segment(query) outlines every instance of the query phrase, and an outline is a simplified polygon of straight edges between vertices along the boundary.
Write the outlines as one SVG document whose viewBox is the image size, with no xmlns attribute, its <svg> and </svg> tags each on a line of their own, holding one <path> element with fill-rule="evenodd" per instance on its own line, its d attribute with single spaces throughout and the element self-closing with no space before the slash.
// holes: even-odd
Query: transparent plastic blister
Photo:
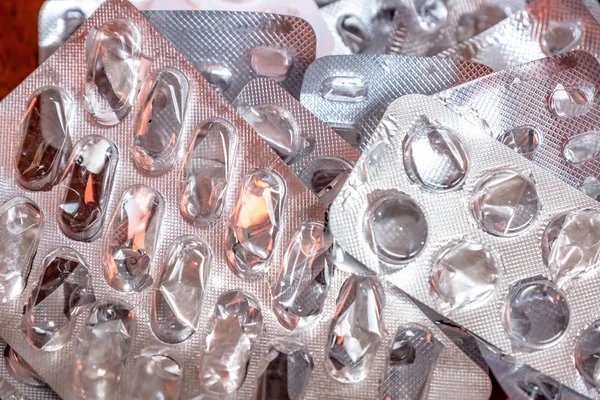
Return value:
<svg viewBox="0 0 600 400">
<path fill-rule="evenodd" d="M 403 95 L 416 93 L 421 94 L 432 94 L 456 85 L 487 75 L 493 71 L 484 66 L 477 64 L 430 58 L 389 55 L 376 55 L 358 54 L 354 55 L 323 57 L 317 60 L 307 69 L 302 89 L 301 102 L 310 111 L 333 128 L 356 148 L 363 150 L 376 128 L 388 105 L 394 100 Z"/>
<path fill-rule="evenodd" d="M 262 77 L 269 78 L 279 82 L 294 97 L 299 98 L 304 72 L 316 55 L 316 37 L 313 29 L 309 23 L 298 17 L 265 13 L 257 13 L 226 11 L 146 11 L 149 20 L 197 68 L 208 81 L 231 102 L 251 79 Z"/>
<path fill-rule="evenodd" d="M 387 52 L 395 54 L 432 56 L 463 41 L 468 39 L 504 20 L 525 7 L 527 1 L 521 0 L 502 1 L 492 0 L 467 1 L 463 0 L 421 0 L 413 2 L 407 2 L 400 4 L 394 16 L 393 25 L 393 34 L 388 43 Z"/>
<path fill-rule="evenodd" d="M 436 56 L 452 58 L 458 60 L 477 62 L 488 66 L 497 71 L 515 66 L 527 62 L 575 50 L 582 50 L 590 53 L 596 57 L 600 56 L 598 41 L 600 37 L 600 26 L 582 0 L 534 0 L 521 11 L 483 32 L 444 51 L 440 51 Z"/>
<path fill-rule="evenodd" d="M 418 300 L 442 313 L 492 344 L 573 389 L 591 397 L 598 396 L 577 371 L 572 357 L 577 336 L 598 318 L 594 306 L 599 280 L 595 263 L 582 261 L 585 274 L 569 274 L 566 285 L 562 274 L 544 261 L 542 236 L 554 218 L 565 213 L 597 208 L 597 203 L 486 135 L 483 124 L 475 125 L 437 101 L 424 96 L 409 95 L 396 100 L 388 109 L 371 143 L 372 150 L 365 152 L 332 206 L 329 220 L 334 237 L 349 254 Z M 462 141 L 469 163 L 462 186 L 435 191 L 411 180 L 405 167 L 406 144 L 414 135 L 427 134 L 433 145 L 421 154 L 421 161 L 428 171 L 446 176 L 456 169 L 457 152 L 450 147 L 441 146 L 440 138 L 430 133 L 441 128 L 455 132 Z M 588 246 L 588 237 L 578 245 L 571 243 L 573 254 L 585 254 L 593 260 L 594 246 Z M 428 155 L 445 154 L 448 161 L 425 163 Z M 549 243 L 560 247 L 560 234 L 554 233 Z M 467 263 L 478 272 L 464 270 Z"/>
</svg>

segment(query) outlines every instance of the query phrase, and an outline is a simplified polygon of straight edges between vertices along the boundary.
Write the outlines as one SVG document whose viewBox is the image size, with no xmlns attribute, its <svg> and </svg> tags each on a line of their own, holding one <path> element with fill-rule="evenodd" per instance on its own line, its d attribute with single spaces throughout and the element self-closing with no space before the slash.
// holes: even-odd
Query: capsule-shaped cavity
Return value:
<svg viewBox="0 0 600 400">
<path fill-rule="evenodd" d="M 0 208 L 0 301 L 5 302 L 13 300 L 21 294 L 26 285 L 33 261 L 44 226 L 44 217 L 40 209 L 33 201 L 23 197 L 16 197 L 3 204 Z"/>
<path fill-rule="evenodd" d="M 255 276 L 266 271 L 277 241 L 286 194 L 286 186 L 282 178 L 272 170 L 264 169 L 257 169 L 243 177 L 235 206 L 232 213 L 228 229 L 227 260 L 230 268 L 237 275 L 243 277 Z"/>
<path fill-rule="evenodd" d="M 344 14 L 338 20 L 336 26 L 337 32 L 345 46 L 353 53 L 360 53 L 367 49 L 371 41 L 371 36 L 365 23 L 357 16 L 353 14 Z"/>
<path fill-rule="evenodd" d="M 19 382 L 31 387 L 36 387 L 40 388 L 48 386 L 33 368 L 17 353 L 9 346 L 7 344 L 4 354 L 6 366 L 11 376 Z"/>
<path fill-rule="evenodd" d="M 266 104 L 243 108 L 237 108 L 242 116 L 279 156 L 287 163 L 291 161 L 297 156 L 300 151 L 302 143 L 300 135 L 300 130 L 292 114 L 287 110 L 277 105 Z"/>
<path fill-rule="evenodd" d="M 187 107 L 189 91 L 189 83 L 187 77 L 180 71 L 172 68 L 168 68 L 160 71 L 146 81 L 141 91 L 142 107 L 137 116 L 133 132 L 133 142 L 132 155 L 134 163 L 138 169 L 151 174 L 156 174 L 168 171 L 173 165 L 177 158 L 181 134 Z"/>
<path fill-rule="evenodd" d="M 449 12 L 448 11 L 447 0 L 416 0 L 413 4 L 417 23 L 422 32 L 433 34 L 441 30 L 442 27 L 445 26 L 448 19 Z"/>
<path fill-rule="evenodd" d="M 61 199 L 58 219 L 61 230 L 69 238 L 80 241 L 90 241 L 98 237 L 102 229 L 118 161 L 118 151 L 115 145 L 109 140 L 100 136 L 90 135 L 81 139 L 75 146 L 66 171 L 66 182 Z"/>
<path fill-rule="evenodd" d="M 96 304 L 91 310 L 89 318 L 75 342 L 72 359 L 74 372 L 72 384 L 74 392 L 78 398 L 92 399 L 109 398 L 114 395 L 121 379 L 126 359 L 134 342 L 136 327 L 135 317 L 133 307 L 127 304 L 119 302 L 102 302 Z"/>
<path fill-rule="evenodd" d="M 431 273 L 430 282 L 432 290 L 439 298 L 443 304 L 451 309 L 463 307 L 479 303 L 490 297 L 494 292 L 497 280 L 498 268 L 495 258 L 490 250 L 482 244 L 474 241 L 466 240 L 460 240 L 449 244 L 438 251 L 433 258 L 433 268 Z"/>
<path fill-rule="evenodd" d="M 542 253 L 545 263 L 555 275 L 554 281 L 561 288 L 568 282 L 595 271 L 600 259 L 600 213 L 595 210 L 582 210 L 569 212 L 556 217 L 547 225 L 542 238 Z"/>
<path fill-rule="evenodd" d="M 234 127 L 224 120 L 216 119 L 202 122 L 196 131 L 193 139 L 189 145 L 181 172 L 182 181 L 181 194 L 179 205 L 182 216 L 189 222 L 197 226 L 205 225 L 218 219 L 222 215 L 234 157 L 236 140 Z"/>
<path fill-rule="evenodd" d="M 353 166 L 347 161 L 341 158 L 335 157 L 320 157 L 311 161 L 302 171 L 300 175 L 300 179 L 312 192 L 316 194 L 323 203 L 327 205 L 331 204 L 343 186 L 352 171 Z"/>
<path fill-rule="evenodd" d="M 429 386 L 435 365 L 441 353 L 444 349 L 444 345 L 434 337 L 430 331 L 423 327 L 416 325 L 398 328 L 389 348 L 385 372 L 381 381 L 379 398 L 392 400 L 409 399 L 428 399 Z"/>
<path fill-rule="evenodd" d="M 540 207 L 538 195 L 534 182 L 528 177 L 512 170 L 497 170 L 489 173 L 479 180 L 474 189 L 471 201 L 471 209 L 475 219 L 483 230 L 495 236 L 506 237 L 516 236 L 533 224 L 538 216 Z"/>
<path fill-rule="evenodd" d="M 403 144 L 403 159 L 405 171 L 410 179 L 425 190 L 436 191 L 445 191 L 459 188 L 464 183 L 469 167 L 468 153 L 462 140 L 457 133 L 447 128 L 433 126 L 429 124 L 417 124 L 408 135 Z"/>
<path fill-rule="evenodd" d="M 299 400 L 303 399 L 314 365 L 312 357 L 304 345 L 300 342 L 294 339 L 287 337 L 274 339 L 269 343 L 267 352 L 261 360 L 254 399 L 257 400 L 267 400 L 271 399 L 286 400 Z"/>
<path fill-rule="evenodd" d="M 42 275 L 38 283 L 34 288 L 25 307 L 22 322 L 22 328 L 29 343 L 36 348 L 48 351 L 55 351 L 64 346 L 69 340 L 77 315 L 84 306 L 93 302 L 94 298 L 89 270 L 85 261 L 75 250 L 65 247 L 61 247 L 48 254 L 43 261 Z"/>
<path fill-rule="evenodd" d="M 568 139 L 563 148 L 563 156 L 570 164 L 578 165 L 598 159 L 600 156 L 600 131 L 592 131 L 574 136 Z"/>
<path fill-rule="evenodd" d="M 563 84 L 558 84 L 550 95 L 548 101 L 548 105 L 551 112 L 556 116 L 561 118 L 565 118 L 583 115 L 587 113 L 593 106 L 595 97 L 593 86 L 583 83 L 578 85 L 565 87 Z"/>
<path fill-rule="evenodd" d="M 87 68 L 84 85 L 85 108 L 94 118 L 97 122 L 103 125 L 117 125 L 130 111 L 135 99 L 138 83 L 138 75 L 140 64 L 141 35 L 135 24 L 129 20 L 119 19 L 106 23 L 99 28 L 91 31 L 87 41 L 89 46 L 86 50 Z"/>
<path fill-rule="evenodd" d="M 562 291 L 550 281 L 541 280 L 520 281 L 512 286 L 504 302 L 502 314 L 504 328 L 512 342 L 515 349 L 528 350 L 539 350 L 555 346 L 565 337 L 570 321 L 570 308 Z"/>
<path fill-rule="evenodd" d="M 592 325 L 585 329 L 580 335 L 577 340 L 574 355 L 575 365 L 580 375 L 591 385 L 596 388 L 600 388 L 600 321 L 595 321 Z"/>
<path fill-rule="evenodd" d="M 267 46 L 259 46 L 254 48 L 250 52 L 250 66 L 254 73 L 259 77 L 269 78 L 279 82 L 284 81 L 293 66 L 293 58 L 287 50 L 275 48 Z"/>
<path fill-rule="evenodd" d="M 183 342 L 196 332 L 202 302 L 206 287 L 206 283 L 212 262 L 212 252 L 209 246 L 199 239 L 192 236 L 184 236 L 175 240 L 169 248 L 166 261 L 158 284 L 154 292 L 151 320 L 151 327 L 157 338 L 166 343 L 173 344 Z"/>
<path fill-rule="evenodd" d="M 382 311 L 385 300 L 382 285 L 376 277 L 370 276 L 358 276 L 354 275 L 347 279 L 340 290 L 327 344 L 326 367 L 331 376 L 340 382 L 349 383 L 362 381 L 367 377 L 377 350 L 381 342 L 384 328 L 382 317 Z"/>
<path fill-rule="evenodd" d="M 164 206 L 162 196 L 153 188 L 143 185 L 134 185 L 127 189 L 122 195 L 118 203 L 106 232 L 103 250 L 105 279 L 110 286 L 117 290 L 125 292 L 140 291 L 152 285 L 152 278 L 149 271 L 161 223 Z"/>
<path fill-rule="evenodd" d="M 539 145 L 541 138 L 541 133 L 535 128 L 531 126 L 521 126 L 512 129 L 499 136 L 498 140 L 505 145 L 520 154 L 529 159 L 533 158 L 533 156 Z"/>
<path fill-rule="evenodd" d="M 128 399 L 143 400 L 153 399 L 160 400 L 177 400 L 180 394 L 183 376 L 183 366 L 170 349 L 152 346 L 143 350 L 136 363 L 133 381 Z"/>
<path fill-rule="evenodd" d="M 220 93 L 227 91 L 231 86 L 233 82 L 233 74 L 229 68 L 221 65 L 216 64 L 200 63 L 196 63 L 195 66 L 205 79 Z"/>
<path fill-rule="evenodd" d="M 582 30 L 577 22 L 571 21 L 563 21 L 559 22 L 553 21 L 549 21 L 547 29 L 541 40 L 541 46 L 544 53 L 548 56 L 552 56 L 570 51 L 579 45 L 583 36 Z"/>
<path fill-rule="evenodd" d="M 224 293 L 217 301 L 211 321 L 210 332 L 206 338 L 206 345 L 199 362 L 199 379 L 204 391 L 215 394 L 221 394 L 232 393 L 242 385 L 245 379 L 248 365 L 255 344 L 262 330 L 263 318 L 259 303 L 253 296 L 241 291 L 235 290 Z"/>
<path fill-rule="evenodd" d="M 321 93 L 322 97 L 330 101 L 358 103 L 366 100 L 368 92 L 368 87 L 366 82 L 361 77 L 349 76 L 335 76 L 326 79 L 321 86 Z"/>
<path fill-rule="evenodd" d="M 22 137 L 16 159 L 16 179 L 19 184 L 26 189 L 34 191 L 49 190 L 58 183 L 65 168 L 72 148 L 70 136 L 70 100 L 67 94 L 58 88 L 50 86 L 38 90 L 30 99 L 27 111 L 23 119 L 22 128 Z"/>
<path fill-rule="evenodd" d="M 305 222 L 295 232 L 284 255 L 284 260 L 279 272 L 273 292 L 273 306 L 276 317 L 282 326 L 290 331 L 311 323 L 320 316 L 329 290 L 330 281 L 333 274 L 333 268 L 328 257 L 328 252 L 332 245 L 332 238 L 325 230 L 324 224 L 316 222 Z"/>
</svg>

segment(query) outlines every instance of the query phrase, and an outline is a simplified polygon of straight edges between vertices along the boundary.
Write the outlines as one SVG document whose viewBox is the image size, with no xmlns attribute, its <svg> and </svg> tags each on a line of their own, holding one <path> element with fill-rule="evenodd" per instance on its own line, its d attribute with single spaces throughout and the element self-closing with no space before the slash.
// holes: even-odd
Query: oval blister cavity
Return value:
<svg viewBox="0 0 600 400">
<path fill-rule="evenodd" d="M 533 158 L 533 156 L 539 145 L 541 138 L 540 132 L 535 128 L 531 126 L 521 126 L 512 129 L 499 136 L 498 140 L 505 145 L 520 154 L 529 159 Z"/>
<path fill-rule="evenodd" d="M 163 400 L 177 400 L 180 394 L 183 377 L 183 366 L 174 356 L 170 355 L 169 349 L 155 349 L 149 348 L 143 350 L 136 364 L 131 392 L 129 399 L 136 400 L 158 399 Z"/>
<path fill-rule="evenodd" d="M 497 170 L 489 173 L 479 180 L 473 191 L 471 202 L 472 213 L 481 228 L 492 235 L 503 237 L 509 237 L 517 235 L 533 224 L 538 216 L 540 206 L 537 191 L 535 185 L 531 179 L 512 170 Z"/>
<path fill-rule="evenodd" d="M 219 394 L 225 394 L 235 392 L 245 381 L 247 367 L 255 345 L 262 330 L 263 318 L 259 303 L 253 296 L 241 291 L 235 290 L 224 293 L 218 300 L 211 321 L 211 329 L 206 338 L 206 344 L 199 363 L 199 379 L 204 390 L 210 393 Z"/>
<path fill-rule="evenodd" d="M 427 221 L 422 210 L 412 198 L 402 193 L 396 192 L 394 193 L 387 193 L 375 200 L 368 209 L 365 222 L 365 235 L 372 250 L 382 262 L 393 264 L 407 263 L 416 257 L 425 245 L 428 233 Z"/>
<path fill-rule="evenodd" d="M 293 59 L 287 50 L 264 46 L 254 47 L 250 52 L 250 65 L 255 74 L 259 77 L 269 78 L 280 82 L 285 80 L 293 65 Z"/>
<path fill-rule="evenodd" d="M 275 315 L 282 326 L 289 330 L 309 324 L 319 317 L 323 309 L 333 272 L 333 267 L 329 262 L 327 253 L 332 244 L 332 238 L 326 232 L 323 224 L 316 222 L 305 222 L 297 229 L 292 238 L 285 253 L 283 263 L 280 269 L 273 292 L 273 306 Z"/>
<path fill-rule="evenodd" d="M 436 253 L 433 259 L 433 267 L 430 279 L 432 290 L 439 296 L 440 300 L 452 309 L 466 306 L 486 300 L 495 291 L 498 269 L 495 259 L 490 250 L 483 245 L 473 241 L 461 240 L 449 244 Z"/>
<path fill-rule="evenodd" d="M 427 125 L 418 128 L 404 141 L 403 157 L 404 167 L 409 178 L 425 189 L 436 191 L 444 191 L 460 187 L 463 183 L 469 168 L 468 154 L 460 137 L 454 131 L 444 128 Z"/>
<path fill-rule="evenodd" d="M 578 371 L 585 380 L 594 387 L 600 388 L 600 376 L 598 371 L 600 371 L 600 321 L 596 321 L 590 326 L 582 332 L 577 340 L 574 355 L 575 365 Z"/>
<path fill-rule="evenodd" d="M 135 100 L 140 62 L 141 33 L 133 22 L 119 19 L 108 23 L 92 31 L 90 37 L 90 48 L 86 50 L 87 58 L 87 69 L 84 86 L 85 101 L 84 106 L 97 122 L 103 125 L 116 125 L 129 113 Z"/>
<path fill-rule="evenodd" d="M 218 219 L 222 213 L 229 182 L 235 147 L 235 128 L 225 121 L 216 119 L 202 122 L 196 131 L 189 145 L 181 172 L 182 185 L 179 206 L 181 214 L 187 221 L 197 226 L 205 225 Z"/>
<path fill-rule="evenodd" d="M 584 210 L 571 212 L 557 216 L 547 225 L 542 238 L 542 253 L 545 263 L 555 275 L 555 282 L 560 288 L 569 281 L 576 279 L 583 275 L 596 270 L 600 256 L 600 212 L 593 210 Z"/>
<path fill-rule="evenodd" d="M 46 387 L 47 385 L 34 369 L 18 354 L 13 349 L 7 345 L 7 347 L 4 354 L 7 368 L 11 376 L 15 378 L 18 381 L 30 387 Z"/>
<path fill-rule="evenodd" d="M 189 85 L 187 78 L 183 73 L 175 69 L 168 68 L 160 71 L 146 81 L 141 91 L 142 107 L 137 116 L 133 132 L 133 139 L 132 156 L 135 166 L 142 171 L 153 174 L 165 172 L 171 168 L 176 160 L 188 101 Z"/>
<path fill-rule="evenodd" d="M 183 236 L 174 241 L 169 248 L 165 265 L 157 287 L 154 292 L 151 320 L 151 327 L 157 338 L 166 343 L 173 344 L 183 342 L 196 332 L 203 297 L 205 292 L 207 279 L 212 262 L 212 251 L 206 243 L 192 236 Z"/>
<path fill-rule="evenodd" d="M 22 137 L 16 159 L 16 179 L 19 184 L 26 189 L 34 191 L 49 190 L 58 183 L 65 168 L 71 151 L 70 126 L 70 98 L 59 88 L 50 86 L 41 89 L 34 94 L 29 102 L 28 108 L 23 120 L 22 129 Z"/>
<path fill-rule="evenodd" d="M 77 316 L 82 307 L 94 301 L 89 270 L 84 260 L 75 250 L 64 247 L 60 247 L 44 257 L 41 278 L 31 293 L 25 308 L 22 320 L 22 327 L 28 341 L 36 348 L 48 351 L 55 351 L 64 346 L 68 341 Z"/>
<path fill-rule="evenodd" d="M 118 152 L 114 143 L 100 136 L 92 135 L 81 139 L 75 146 L 66 171 L 66 187 L 63 191 L 62 199 L 60 203 L 59 225 L 63 233 L 72 240 L 89 241 L 98 237 L 102 229 L 118 160 Z"/>
<path fill-rule="evenodd" d="M 268 267 L 278 236 L 286 194 L 286 186 L 282 178 L 272 170 L 264 169 L 258 169 L 247 174 L 241 181 L 241 186 L 228 228 L 227 259 L 230 268 L 238 276 L 247 277 L 264 273 Z"/>
<path fill-rule="evenodd" d="M 371 38 L 367 27 L 359 17 L 353 14 L 347 14 L 340 17 L 337 22 L 336 27 L 337 31 L 341 38 L 345 46 L 349 48 L 352 53 L 362 53 L 369 45 Z"/>
<path fill-rule="evenodd" d="M 594 199 L 597 201 L 600 201 L 600 180 L 599 180 L 592 176 L 589 176 L 584 179 L 579 189 L 581 192 Z"/>
<path fill-rule="evenodd" d="M 347 76 L 336 76 L 326 79 L 321 86 L 321 95 L 326 99 L 332 101 L 357 103 L 366 100 L 368 92 L 368 88 L 366 83 L 361 77 Z"/>
<path fill-rule="evenodd" d="M 194 63 L 194 65 L 206 80 L 220 93 L 227 91 L 231 86 L 233 82 L 233 75 L 230 69 L 224 66 L 216 64 L 200 63 Z"/>
<path fill-rule="evenodd" d="M 570 164 L 578 165 L 598 159 L 600 156 L 600 131 L 593 131 L 574 136 L 569 138 L 563 148 L 563 156 Z"/>
<path fill-rule="evenodd" d="M 268 345 L 267 353 L 262 357 L 256 386 L 254 400 L 261 400 L 280 399 L 299 400 L 304 398 L 304 394 L 308 385 L 310 376 L 314 367 L 313 359 L 302 343 L 292 338 L 284 337 L 272 340 Z"/>
<path fill-rule="evenodd" d="M 162 196 L 156 190 L 144 185 L 134 185 L 126 190 L 122 195 L 118 203 L 106 232 L 103 250 L 104 274 L 107 283 L 116 290 L 127 292 L 132 291 L 141 291 L 152 284 L 152 278 L 149 273 L 150 265 L 154 252 L 164 207 Z"/>
<path fill-rule="evenodd" d="M 300 180 L 314 193 L 315 193 L 324 204 L 331 204 L 343 186 L 352 171 L 352 165 L 347 161 L 341 158 L 335 157 L 320 157 L 311 161 L 302 171 L 300 175 Z"/>
<path fill-rule="evenodd" d="M 537 280 L 538 281 L 520 282 L 511 287 L 504 303 L 503 314 L 503 322 L 505 330 L 516 348 L 538 350 L 554 346 L 562 340 L 566 334 L 570 320 L 570 308 L 563 293 L 551 281 Z"/>
<path fill-rule="evenodd" d="M 440 31 L 442 27 L 446 24 L 448 17 L 448 8 L 445 0 L 418 0 L 413 3 L 418 25 L 423 32 L 430 33 L 434 33 Z"/>
<path fill-rule="evenodd" d="M 353 275 L 346 280 L 340 290 L 336 305 L 336 309 L 331 326 L 327 343 L 326 369 L 333 378 L 344 383 L 353 383 L 361 381 L 367 377 L 377 350 L 381 342 L 384 331 L 382 312 L 385 300 L 382 285 L 376 277 L 370 276 L 359 276 Z"/>
<path fill-rule="evenodd" d="M 578 23 L 574 21 L 563 21 L 559 22 L 553 21 L 549 21 L 547 29 L 541 40 L 541 46 L 544 53 L 548 56 L 552 56 L 570 51 L 572 50 L 580 44 L 582 37 L 582 31 Z"/>
<path fill-rule="evenodd" d="M 300 130 L 292 114 L 287 110 L 277 105 L 267 104 L 238 109 L 242 116 L 268 144 L 286 162 L 290 162 L 299 152 L 301 145 Z"/>
<path fill-rule="evenodd" d="M 119 302 L 103 302 L 97 304 L 91 309 L 89 317 L 82 331 L 75 341 L 72 358 L 73 362 L 73 390 L 78 397 L 87 399 L 98 398 L 111 398 L 115 393 L 119 384 L 125 365 L 125 360 L 129 353 L 134 341 L 136 329 L 136 324 L 134 310 L 130 305 Z"/>
<path fill-rule="evenodd" d="M 0 301 L 5 302 L 13 300 L 21 294 L 26 285 L 33 261 L 44 226 L 44 217 L 38 206 L 32 201 L 23 197 L 16 197 L 3 204 L 0 208 Z"/>
<path fill-rule="evenodd" d="M 587 113 L 593 106 L 595 96 L 593 86 L 586 84 L 582 84 L 575 86 L 568 86 L 566 87 L 562 84 L 558 84 L 548 98 L 548 105 L 551 112 L 558 117 L 565 118 L 583 115 Z"/>
</svg>

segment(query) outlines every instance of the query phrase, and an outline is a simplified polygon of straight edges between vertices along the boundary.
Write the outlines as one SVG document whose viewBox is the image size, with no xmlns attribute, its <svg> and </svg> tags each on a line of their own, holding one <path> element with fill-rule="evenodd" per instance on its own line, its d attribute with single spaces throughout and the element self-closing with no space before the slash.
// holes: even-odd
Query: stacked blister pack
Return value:
<svg viewBox="0 0 600 400">
<path fill-rule="evenodd" d="M 5 140 L 0 152 L 0 345 L 0 399 L 475 399 L 600 399 L 600 166 L 600 26 L 594 16 L 599 4 L 577 0 L 345 0 L 298 3 L 301 16 L 272 14 L 268 0 L 232 11 L 219 0 L 168 2 L 136 1 L 143 13 L 126 1 L 47 0 L 40 17 L 40 67 L 0 103 L 0 122 Z M 329 37 L 333 37 L 332 55 L 319 58 Z M 311 11 L 318 6 L 318 19 L 329 28 L 325 36 Z"/>
</svg>

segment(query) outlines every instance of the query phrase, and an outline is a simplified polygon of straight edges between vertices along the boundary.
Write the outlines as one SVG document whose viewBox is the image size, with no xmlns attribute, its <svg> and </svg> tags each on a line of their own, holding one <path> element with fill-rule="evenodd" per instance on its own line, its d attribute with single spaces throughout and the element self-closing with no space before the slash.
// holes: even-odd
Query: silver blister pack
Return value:
<svg viewBox="0 0 600 400">
<path fill-rule="evenodd" d="M 354 257 L 395 285 L 490 343 L 545 374 L 581 393 L 596 399 L 598 392 L 590 384 L 590 373 L 595 367 L 590 351 L 599 314 L 595 306 L 600 280 L 597 271 L 597 203 L 485 134 L 485 126 L 473 124 L 438 101 L 421 95 L 408 95 L 397 100 L 389 107 L 372 140 L 331 207 L 329 223 L 336 240 Z M 591 337 L 579 336 L 588 331 Z"/>
<path fill-rule="evenodd" d="M 600 26 L 584 3 L 580 0 L 534 0 L 521 11 L 484 32 L 445 51 L 441 52 L 438 56 L 482 63 L 497 71 L 530 61 L 574 50 L 582 50 L 590 53 L 597 57 L 600 56 Z"/>
<path fill-rule="evenodd" d="M 393 25 L 393 34 L 389 41 L 387 53 L 411 55 L 433 56 L 494 26 L 513 14 L 523 9 L 527 3 L 525 0 L 500 1 L 496 0 L 437 0 L 431 1 L 420 0 L 403 2 L 399 6 L 394 16 Z"/>
<path fill-rule="evenodd" d="M 435 58 L 388 55 L 375 55 L 360 54 L 356 55 L 322 57 L 309 66 L 306 72 L 302 88 L 301 103 L 320 119 L 332 127 L 355 147 L 362 150 L 375 130 L 388 105 L 397 98 L 407 94 L 432 94 L 448 88 L 486 75 L 493 72 L 488 68 L 479 64 L 457 62 Z"/>
</svg>

